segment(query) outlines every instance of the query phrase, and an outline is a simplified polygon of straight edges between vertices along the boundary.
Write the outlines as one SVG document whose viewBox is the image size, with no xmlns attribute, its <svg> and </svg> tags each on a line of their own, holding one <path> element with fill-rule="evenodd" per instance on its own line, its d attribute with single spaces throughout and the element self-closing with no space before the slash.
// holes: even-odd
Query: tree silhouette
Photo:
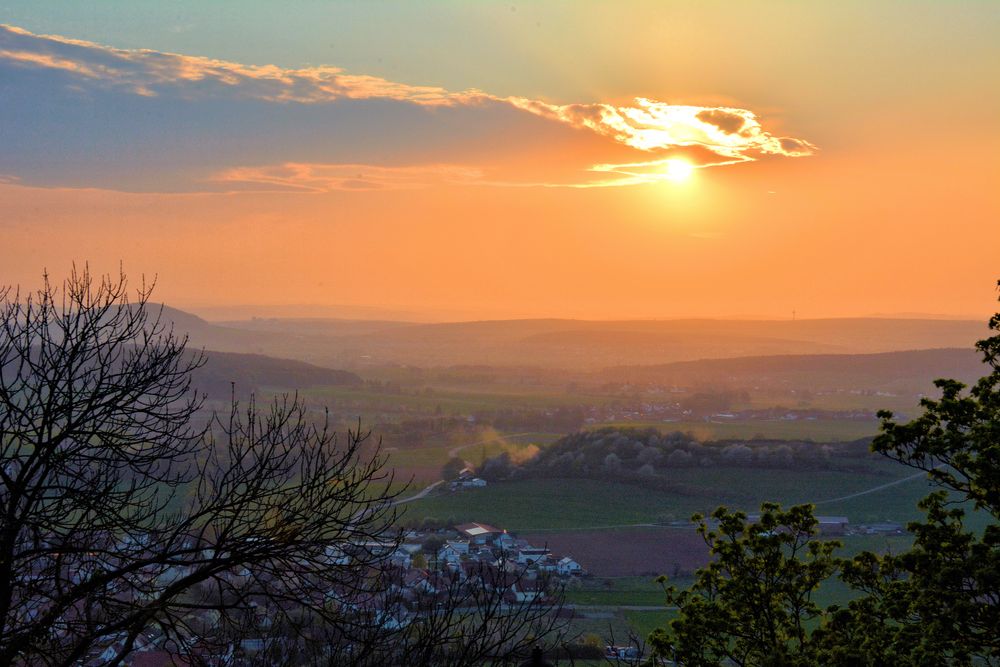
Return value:
<svg viewBox="0 0 1000 667">
<path fill-rule="evenodd" d="M 481 662 L 507 662 L 548 630 L 548 605 L 501 605 L 506 588 L 466 585 L 455 595 L 439 598 L 434 614 L 403 613 L 397 572 L 389 561 L 399 544 L 391 472 L 366 431 L 350 431 L 341 439 L 328 430 L 325 413 L 311 411 L 296 397 L 283 397 L 266 406 L 233 402 L 222 415 L 209 413 L 192 387 L 191 372 L 205 362 L 148 302 L 152 286 L 142 285 L 131 302 L 125 276 L 95 278 L 86 270 L 74 271 L 59 289 L 48 281 L 33 295 L 6 288 L 0 299 L 0 664 L 71 665 L 89 661 L 120 665 L 137 649 L 151 646 L 200 664 L 250 664 L 246 646 L 265 664 L 414 664 L 391 647 L 405 647 L 414 656 L 447 654 L 420 650 L 427 645 L 444 646 L 442 634 L 466 628 L 473 638 L 460 648 Z"/>
</svg>

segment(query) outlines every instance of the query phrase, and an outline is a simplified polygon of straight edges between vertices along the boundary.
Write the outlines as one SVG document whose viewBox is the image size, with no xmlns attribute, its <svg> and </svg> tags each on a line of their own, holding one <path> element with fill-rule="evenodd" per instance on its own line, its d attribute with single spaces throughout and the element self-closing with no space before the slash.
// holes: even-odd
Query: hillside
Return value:
<svg viewBox="0 0 1000 667">
<path fill-rule="evenodd" d="M 652 382 L 683 385 L 694 383 L 726 383 L 738 386 L 746 385 L 793 384 L 833 388 L 856 387 L 889 389 L 895 387 L 930 386 L 931 378 L 948 377 L 970 383 L 983 374 L 981 355 L 971 348 L 945 348 L 869 354 L 780 355 L 709 359 L 644 366 L 613 367 L 604 370 L 600 375 L 625 382 Z"/>
<path fill-rule="evenodd" d="M 351 372 L 324 368 L 296 360 L 280 359 L 254 354 L 243 354 L 206 351 L 206 364 L 194 372 L 192 384 L 198 391 L 207 393 L 210 397 L 224 399 L 230 396 L 231 389 L 234 384 L 239 397 L 245 396 L 252 392 L 264 389 L 275 389 L 289 391 L 320 386 L 358 386 L 362 384 L 361 378 Z"/>
<path fill-rule="evenodd" d="M 420 324 L 386 321 L 269 319 L 212 323 L 175 309 L 166 309 L 165 317 L 175 322 L 179 331 L 189 331 L 192 344 L 222 351 L 263 354 L 296 359 L 324 366 L 354 369 L 376 365 L 447 366 L 466 364 L 593 370 L 611 366 L 655 365 L 702 359 L 791 354 L 864 354 L 930 348 L 968 348 L 986 333 L 982 322 L 949 320 L 868 318 L 785 321 L 723 320 L 594 321 L 547 319 Z"/>
</svg>

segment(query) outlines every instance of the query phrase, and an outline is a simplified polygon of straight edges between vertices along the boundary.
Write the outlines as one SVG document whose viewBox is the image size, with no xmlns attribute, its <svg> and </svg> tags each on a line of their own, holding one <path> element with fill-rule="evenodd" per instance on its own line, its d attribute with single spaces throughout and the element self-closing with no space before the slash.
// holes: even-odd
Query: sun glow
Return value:
<svg viewBox="0 0 1000 667">
<path fill-rule="evenodd" d="M 688 180 L 693 174 L 695 167 L 690 163 L 683 160 L 673 159 L 666 161 L 663 171 L 663 175 L 668 179 L 677 182 L 682 182 Z"/>
</svg>

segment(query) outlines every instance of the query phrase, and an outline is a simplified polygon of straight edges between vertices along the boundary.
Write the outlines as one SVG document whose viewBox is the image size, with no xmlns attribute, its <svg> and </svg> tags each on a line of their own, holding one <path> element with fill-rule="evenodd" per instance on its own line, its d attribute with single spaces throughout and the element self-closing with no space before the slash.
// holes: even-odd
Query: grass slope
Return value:
<svg viewBox="0 0 1000 667">
<path fill-rule="evenodd" d="M 771 500 L 787 504 L 822 501 L 862 491 L 911 474 L 908 469 L 887 462 L 878 464 L 866 474 L 835 471 L 801 471 L 724 468 L 678 470 L 669 480 L 674 488 L 655 489 L 610 481 L 582 479 L 535 479 L 496 483 L 485 488 L 428 497 L 408 507 L 408 516 L 465 521 L 483 521 L 512 530 L 558 530 L 581 529 L 685 519 L 696 511 L 707 512 L 722 504 L 753 511 L 764 501 Z M 919 478 L 881 491 L 834 503 L 823 503 L 816 510 L 821 515 L 844 514 L 853 522 L 891 520 L 904 522 L 920 516 L 915 503 L 930 490 L 926 482 Z"/>
</svg>

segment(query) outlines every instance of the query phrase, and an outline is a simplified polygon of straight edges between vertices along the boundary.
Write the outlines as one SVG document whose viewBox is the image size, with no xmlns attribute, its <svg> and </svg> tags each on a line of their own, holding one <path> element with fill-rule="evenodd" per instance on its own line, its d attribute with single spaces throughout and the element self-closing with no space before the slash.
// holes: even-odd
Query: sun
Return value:
<svg viewBox="0 0 1000 667">
<path fill-rule="evenodd" d="M 693 174 L 695 167 L 690 163 L 684 160 L 676 159 L 670 159 L 665 162 L 663 171 L 663 175 L 668 179 L 677 182 L 682 182 L 688 180 Z"/>
</svg>

